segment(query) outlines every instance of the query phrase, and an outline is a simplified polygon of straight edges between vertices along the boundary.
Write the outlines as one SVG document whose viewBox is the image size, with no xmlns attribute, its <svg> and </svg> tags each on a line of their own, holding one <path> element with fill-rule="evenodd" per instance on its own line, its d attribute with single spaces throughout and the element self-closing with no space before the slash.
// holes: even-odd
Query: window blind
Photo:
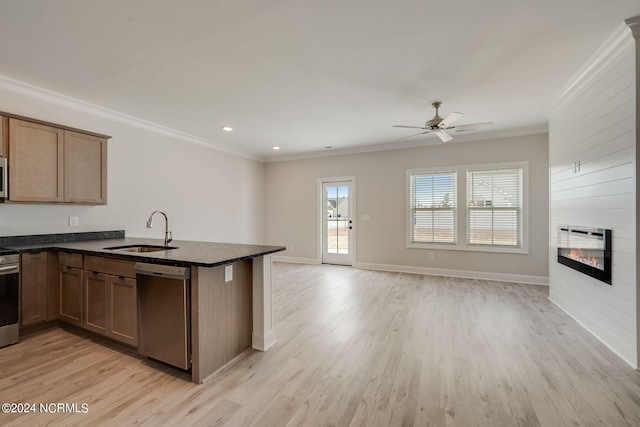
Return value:
<svg viewBox="0 0 640 427">
<path fill-rule="evenodd" d="M 415 243 L 455 243 L 456 234 L 455 225 L 456 193 L 456 172 L 438 172 L 437 173 L 415 174 L 410 175 L 410 205 L 411 215 L 410 242 Z"/>
<path fill-rule="evenodd" d="M 516 168 L 467 171 L 468 244 L 521 247 L 522 242 L 522 167 Z"/>
</svg>

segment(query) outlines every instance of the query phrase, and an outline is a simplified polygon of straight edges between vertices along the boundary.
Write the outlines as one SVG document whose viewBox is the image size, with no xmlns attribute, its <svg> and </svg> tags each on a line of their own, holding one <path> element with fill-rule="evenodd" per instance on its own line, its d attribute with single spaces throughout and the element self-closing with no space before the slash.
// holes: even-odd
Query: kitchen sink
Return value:
<svg viewBox="0 0 640 427">
<path fill-rule="evenodd" d="M 119 246 L 103 248 L 109 250 L 120 250 L 130 252 L 136 252 L 140 253 L 153 252 L 164 251 L 168 250 L 179 249 L 175 247 L 164 246 L 144 245 L 126 245 L 124 246 Z"/>
</svg>

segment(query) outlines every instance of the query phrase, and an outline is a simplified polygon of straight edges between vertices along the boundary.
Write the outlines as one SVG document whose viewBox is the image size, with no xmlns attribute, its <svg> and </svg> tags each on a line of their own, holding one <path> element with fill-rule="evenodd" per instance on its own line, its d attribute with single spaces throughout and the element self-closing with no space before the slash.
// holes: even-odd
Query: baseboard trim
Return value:
<svg viewBox="0 0 640 427">
<path fill-rule="evenodd" d="M 275 262 L 302 264 L 318 265 L 321 264 L 320 260 L 313 258 L 293 257 L 272 255 L 272 261 Z"/>
<path fill-rule="evenodd" d="M 582 327 L 590 333 L 599 341 L 615 354 L 622 360 L 636 370 L 640 370 L 639 366 L 634 362 L 629 360 L 606 342 L 602 338 L 566 309 L 560 304 L 556 301 L 550 297 L 548 297 L 548 300 L 565 313 L 575 321 Z"/>
<path fill-rule="evenodd" d="M 272 330 L 265 335 L 261 335 L 254 333 L 252 335 L 252 347 L 257 350 L 262 351 L 266 351 L 273 346 L 277 342 L 274 330 Z"/>
<path fill-rule="evenodd" d="M 370 263 L 356 263 L 353 267 L 362 269 L 395 272 L 420 274 L 461 278 L 489 280 L 505 282 L 512 282 L 537 285 L 549 285 L 548 277 L 544 276 L 523 275 L 462 270 L 445 269 L 397 265 Z"/>
</svg>

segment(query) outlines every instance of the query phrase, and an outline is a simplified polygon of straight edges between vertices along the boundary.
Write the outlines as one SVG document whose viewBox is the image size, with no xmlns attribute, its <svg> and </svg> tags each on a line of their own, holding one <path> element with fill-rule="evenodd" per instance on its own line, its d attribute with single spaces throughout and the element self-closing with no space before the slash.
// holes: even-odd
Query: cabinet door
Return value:
<svg viewBox="0 0 640 427">
<path fill-rule="evenodd" d="M 107 276 L 103 274 L 88 271 L 84 271 L 84 314 L 83 327 L 90 330 L 107 336 L 108 320 L 107 306 L 108 296 Z"/>
<path fill-rule="evenodd" d="M 65 131 L 64 153 L 65 197 L 65 202 L 100 204 L 107 204 L 107 143 L 106 139 L 71 131 Z"/>
<path fill-rule="evenodd" d="M 8 140 L 8 118 L 0 116 L 0 157 L 7 157 L 8 152 L 7 148 Z"/>
<path fill-rule="evenodd" d="M 9 200 L 13 201 L 34 202 L 63 202 L 63 149 L 64 131 L 54 127 L 42 125 L 11 118 L 9 122 L 9 179 L 10 183 L 9 194 Z"/>
<path fill-rule="evenodd" d="M 83 283 L 82 279 L 83 273 L 81 269 L 62 266 L 60 268 L 60 320 L 82 327 L 82 293 Z"/>
<path fill-rule="evenodd" d="M 21 325 L 25 326 L 40 322 L 47 321 L 48 286 L 47 277 L 47 253 L 45 252 L 31 254 L 27 253 L 21 255 L 21 272 L 20 276 L 21 284 Z"/>
<path fill-rule="evenodd" d="M 107 276 L 110 296 L 108 310 L 111 323 L 108 335 L 112 338 L 131 345 L 137 346 L 137 312 L 136 289 L 136 280 L 130 278 L 111 276 Z"/>
</svg>

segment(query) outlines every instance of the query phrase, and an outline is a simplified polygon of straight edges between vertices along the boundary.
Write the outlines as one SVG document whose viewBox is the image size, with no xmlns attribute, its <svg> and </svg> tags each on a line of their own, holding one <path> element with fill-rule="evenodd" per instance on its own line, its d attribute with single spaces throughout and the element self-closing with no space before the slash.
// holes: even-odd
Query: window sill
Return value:
<svg viewBox="0 0 640 427">
<path fill-rule="evenodd" d="M 406 247 L 412 249 L 450 250 L 455 251 L 480 252 L 492 253 L 521 254 L 525 255 L 528 254 L 528 247 L 524 245 L 522 247 L 488 246 L 464 244 L 440 243 L 407 243 Z"/>
</svg>

